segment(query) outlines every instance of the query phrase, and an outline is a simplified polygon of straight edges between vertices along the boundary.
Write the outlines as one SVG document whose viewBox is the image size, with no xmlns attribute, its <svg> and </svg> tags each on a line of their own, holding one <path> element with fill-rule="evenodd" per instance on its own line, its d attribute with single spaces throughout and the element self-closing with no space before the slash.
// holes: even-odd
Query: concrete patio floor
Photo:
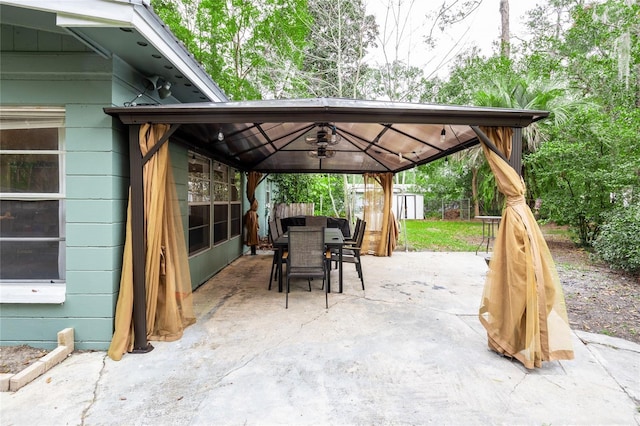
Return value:
<svg viewBox="0 0 640 426">
<path fill-rule="evenodd" d="M 353 265 L 346 263 L 344 293 L 329 293 L 329 309 L 325 309 L 320 282 L 313 282 L 313 292 L 308 292 L 305 280 L 292 285 L 288 310 L 284 310 L 285 294 L 267 290 L 271 257 L 267 252 L 240 258 L 193 293 L 198 323 L 188 328 L 181 340 L 174 342 L 152 342 L 155 349 L 147 354 L 126 354 L 120 362 L 111 361 L 104 352 L 76 353 L 38 379 L 14 393 L 0 393 L 1 421 L 2 425 L 114 424 L 145 425 L 332 424 L 336 425 L 421 424 L 529 424 L 533 425 L 588 424 L 640 424 L 640 345 L 618 339 L 586 333 L 574 333 L 576 360 L 547 363 L 540 369 L 529 371 L 517 362 L 498 356 L 487 349 L 485 333 L 476 316 L 487 268 L 483 258 L 472 253 L 399 253 L 390 258 L 363 257 L 366 291 L 362 291 Z M 332 272 L 332 288 L 337 291 L 337 271 Z"/>
</svg>

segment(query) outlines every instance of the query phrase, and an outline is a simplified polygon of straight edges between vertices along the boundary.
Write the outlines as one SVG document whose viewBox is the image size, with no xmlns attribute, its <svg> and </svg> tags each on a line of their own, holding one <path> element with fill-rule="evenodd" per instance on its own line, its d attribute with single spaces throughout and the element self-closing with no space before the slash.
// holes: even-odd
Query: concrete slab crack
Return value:
<svg viewBox="0 0 640 426">
<path fill-rule="evenodd" d="M 92 393 L 92 397 L 88 404 L 83 410 L 81 416 L 81 420 L 80 424 L 83 426 L 85 425 L 85 422 L 88 411 L 93 407 L 97 400 L 98 387 L 102 380 L 103 376 L 106 366 L 106 359 L 107 355 L 105 354 L 102 359 L 102 365 L 95 383 Z"/>
</svg>

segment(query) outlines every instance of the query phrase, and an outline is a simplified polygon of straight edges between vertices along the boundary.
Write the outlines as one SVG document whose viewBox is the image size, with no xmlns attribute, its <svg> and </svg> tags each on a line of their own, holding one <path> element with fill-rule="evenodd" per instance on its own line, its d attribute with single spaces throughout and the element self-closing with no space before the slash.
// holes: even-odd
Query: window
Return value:
<svg viewBox="0 0 640 426">
<path fill-rule="evenodd" d="M 64 108 L 15 108 L 5 107 L 0 111 L 3 118 L 0 129 L 0 266 L 0 283 L 22 284 L 29 283 L 29 291 L 39 293 L 32 284 L 40 282 L 49 284 L 64 283 L 66 264 L 65 259 L 64 144 Z M 15 300 L 3 290 L 3 302 L 64 302 L 64 289 L 61 300 L 55 296 L 50 300 L 34 300 L 30 298 Z"/>
<path fill-rule="evenodd" d="M 189 254 L 192 255 L 241 235 L 242 231 L 241 197 L 242 193 L 242 177 L 240 172 L 219 162 L 210 160 L 189 152 Z"/>
<path fill-rule="evenodd" d="M 242 231 L 242 215 L 241 208 L 242 180 L 240 171 L 232 169 L 230 175 L 231 181 L 230 218 L 230 236 L 235 237 L 240 235 Z"/>
<path fill-rule="evenodd" d="M 189 159 L 188 203 L 189 209 L 189 254 L 191 255 L 210 248 L 211 225 L 211 165 L 210 160 L 189 152 L 190 161 Z"/>
<path fill-rule="evenodd" d="M 214 162 L 213 169 L 214 206 L 214 245 L 227 240 L 229 235 L 229 202 L 230 198 L 229 183 L 229 167 L 219 162 Z"/>
</svg>

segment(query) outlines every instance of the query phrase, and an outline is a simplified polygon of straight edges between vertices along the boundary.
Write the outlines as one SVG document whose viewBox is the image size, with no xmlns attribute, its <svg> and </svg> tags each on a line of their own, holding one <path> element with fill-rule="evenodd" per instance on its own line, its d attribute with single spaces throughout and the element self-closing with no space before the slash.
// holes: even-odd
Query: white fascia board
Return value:
<svg viewBox="0 0 640 426">
<path fill-rule="evenodd" d="M 75 16 L 88 19 L 118 22 L 130 22 L 133 11 L 134 4 L 130 1 L 104 0 L 84 0 L 80 1 L 58 0 L 0 0 L 0 4 L 6 4 L 21 8 L 36 10 L 65 15 Z"/>
<path fill-rule="evenodd" d="M 206 96 L 213 101 L 223 101 L 227 100 L 225 95 L 215 84 L 209 75 L 203 70 L 201 66 L 171 32 L 164 28 L 160 21 L 144 7 L 137 7 L 135 9 L 143 13 L 134 15 L 133 26 L 157 49 L 187 78 Z"/>
<path fill-rule="evenodd" d="M 123 27 L 131 27 L 131 21 L 106 19 L 101 17 L 91 18 L 87 19 L 87 17 L 77 15 L 73 15 L 62 12 L 58 12 L 56 18 L 56 25 L 58 26 L 67 28 L 72 27 L 114 27 L 118 28 Z"/>
</svg>

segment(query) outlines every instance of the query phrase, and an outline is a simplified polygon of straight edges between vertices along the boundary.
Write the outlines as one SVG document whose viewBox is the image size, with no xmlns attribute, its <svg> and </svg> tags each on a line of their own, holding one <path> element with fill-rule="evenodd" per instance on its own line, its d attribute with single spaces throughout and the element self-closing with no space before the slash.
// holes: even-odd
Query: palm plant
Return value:
<svg viewBox="0 0 640 426">
<path fill-rule="evenodd" d="M 527 75 L 523 76 L 511 74 L 499 76 L 484 87 L 474 93 L 474 104 L 480 106 L 550 111 L 549 118 L 542 122 L 536 122 L 523 129 L 523 146 L 525 155 L 536 151 L 548 138 L 549 132 L 544 129 L 550 127 L 560 127 L 569 120 L 570 116 L 580 108 L 587 106 L 589 102 L 579 98 L 570 90 L 565 82 L 557 77 L 545 80 Z M 472 190 L 474 201 L 474 213 L 479 216 L 479 180 L 493 179 L 492 175 L 480 176 L 479 171 L 486 161 L 479 146 L 459 153 L 459 159 L 467 163 L 472 172 Z M 523 170 L 525 177 L 527 172 Z"/>
<path fill-rule="evenodd" d="M 580 108 L 587 106 L 589 102 L 582 98 L 578 98 L 568 87 L 567 83 L 563 79 L 557 78 L 543 79 L 527 75 L 523 76 L 511 75 L 499 77 L 474 94 L 474 104 L 480 106 L 549 111 L 550 115 L 546 121 L 533 123 L 523 130 L 523 145 L 527 153 L 535 152 L 547 139 L 548 133 L 543 130 L 545 126 L 560 127 L 569 120 L 570 116 Z"/>
</svg>

